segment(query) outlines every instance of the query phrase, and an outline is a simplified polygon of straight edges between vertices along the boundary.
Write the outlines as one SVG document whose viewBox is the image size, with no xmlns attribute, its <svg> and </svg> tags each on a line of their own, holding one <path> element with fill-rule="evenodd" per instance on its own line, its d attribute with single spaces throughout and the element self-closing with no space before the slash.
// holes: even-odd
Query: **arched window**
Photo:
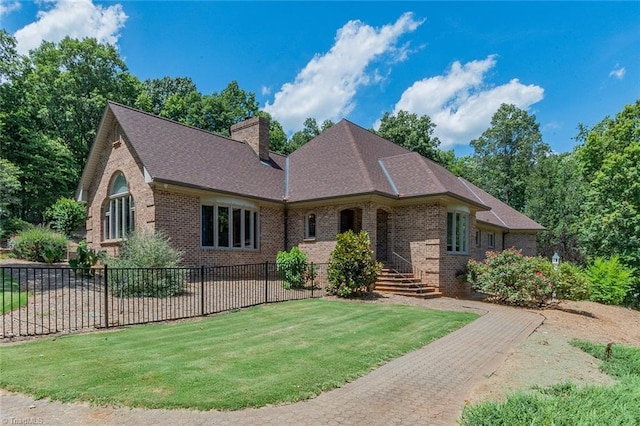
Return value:
<svg viewBox="0 0 640 426">
<path fill-rule="evenodd" d="M 115 240 L 124 238 L 135 230 L 135 207 L 133 198 L 129 192 L 126 179 L 123 174 L 119 172 L 113 179 L 110 187 L 108 199 L 105 201 L 103 227 L 103 240 Z"/>
</svg>

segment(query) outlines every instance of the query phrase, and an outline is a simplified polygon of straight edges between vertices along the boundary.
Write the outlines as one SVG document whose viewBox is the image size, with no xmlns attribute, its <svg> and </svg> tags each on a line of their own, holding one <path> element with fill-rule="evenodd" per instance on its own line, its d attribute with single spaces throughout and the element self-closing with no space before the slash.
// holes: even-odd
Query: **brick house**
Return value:
<svg viewBox="0 0 640 426">
<path fill-rule="evenodd" d="M 313 262 L 326 263 L 335 244 L 336 234 L 350 229 L 368 231 L 377 259 L 387 262 L 398 259 L 408 262 L 416 275 L 446 295 L 459 296 L 468 294 L 469 288 L 454 277 L 470 258 L 482 259 L 486 250 L 499 250 L 513 246 L 528 254 L 536 254 L 536 235 L 543 227 L 462 178 L 458 178 L 436 163 L 390 142 L 346 120 L 341 121 L 286 157 L 269 151 L 269 126 L 266 119 L 254 117 L 232 126 L 230 139 L 114 103 L 108 102 L 77 191 L 77 199 L 88 203 L 87 240 L 91 247 L 115 253 L 122 238 L 135 229 L 161 230 L 169 236 L 173 244 L 185 252 L 184 262 L 189 265 L 240 264 L 274 261 L 278 251 L 298 245 Z"/>
</svg>

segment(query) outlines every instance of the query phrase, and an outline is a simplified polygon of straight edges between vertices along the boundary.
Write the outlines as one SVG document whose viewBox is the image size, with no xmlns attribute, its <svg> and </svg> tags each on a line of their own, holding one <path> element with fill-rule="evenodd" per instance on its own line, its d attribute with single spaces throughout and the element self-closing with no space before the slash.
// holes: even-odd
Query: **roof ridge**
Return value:
<svg viewBox="0 0 640 426">
<path fill-rule="evenodd" d="M 363 156 L 361 152 L 361 148 L 353 133 L 351 126 L 348 125 L 349 123 L 354 124 L 343 118 L 346 123 L 347 132 L 351 140 L 351 145 L 354 150 L 360 164 L 361 169 L 363 169 L 367 179 L 367 185 L 369 190 L 373 191 L 375 188 L 372 181 L 371 174 L 366 165 L 363 159 Z M 362 129 L 366 131 L 363 127 Z M 361 127 L 356 125 L 354 126 Z"/>
</svg>

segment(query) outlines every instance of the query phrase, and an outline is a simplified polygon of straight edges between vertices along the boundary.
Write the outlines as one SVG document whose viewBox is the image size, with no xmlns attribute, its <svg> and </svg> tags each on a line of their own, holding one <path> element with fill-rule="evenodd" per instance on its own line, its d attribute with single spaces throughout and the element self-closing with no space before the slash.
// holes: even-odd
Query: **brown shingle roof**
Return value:
<svg viewBox="0 0 640 426">
<path fill-rule="evenodd" d="M 481 208 L 486 208 L 483 203 L 478 201 L 472 192 L 451 173 L 443 167 L 432 161 L 414 152 L 408 152 L 401 155 L 381 159 L 381 163 L 387 171 L 397 190 L 399 198 L 436 195 L 449 195 L 471 203 Z"/>
<path fill-rule="evenodd" d="M 276 201 L 281 201 L 283 192 L 284 174 L 283 168 L 284 160 L 281 156 L 272 154 L 270 159 L 276 164 L 268 165 L 261 163 L 253 150 L 248 144 L 240 142 L 114 103 L 109 101 L 108 107 L 114 115 L 134 149 L 152 178 L 159 181 L 168 182 L 232 193 Z"/>
<path fill-rule="evenodd" d="M 346 120 L 342 120 L 292 153 L 289 158 L 289 170 L 287 199 L 292 202 L 367 193 L 379 193 L 396 197 L 393 190 L 377 160 L 382 158 L 407 153 L 405 149 L 382 138 Z"/>
<path fill-rule="evenodd" d="M 476 216 L 477 220 L 488 224 L 512 230 L 523 230 L 537 231 L 544 230 L 544 227 L 528 217 L 509 206 L 463 178 L 458 178 L 474 195 L 480 202 L 490 207 L 491 211 L 478 212 Z"/>
<path fill-rule="evenodd" d="M 508 229 L 521 230 L 543 230 L 542 226 L 464 179 L 458 178 L 436 163 L 389 141 L 346 120 L 342 120 L 294 152 L 287 158 L 270 152 L 271 164 L 264 164 L 248 144 L 165 119 L 115 103 L 109 102 L 79 186 L 79 197 L 88 186 L 99 156 L 94 153 L 106 144 L 107 133 L 114 119 L 120 124 L 133 150 L 153 180 L 275 201 L 287 200 L 293 202 L 374 193 L 396 198 L 442 195 L 448 195 L 474 205 L 481 210 L 492 209 L 476 213 L 478 221 Z"/>
<path fill-rule="evenodd" d="M 346 120 L 341 121 L 292 153 L 289 158 L 288 200 L 292 202 L 368 193 L 377 193 L 395 198 L 440 195 L 450 195 L 485 208 L 467 188 L 452 174 L 444 168 L 432 161 L 391 142 Z"/>
</svg>

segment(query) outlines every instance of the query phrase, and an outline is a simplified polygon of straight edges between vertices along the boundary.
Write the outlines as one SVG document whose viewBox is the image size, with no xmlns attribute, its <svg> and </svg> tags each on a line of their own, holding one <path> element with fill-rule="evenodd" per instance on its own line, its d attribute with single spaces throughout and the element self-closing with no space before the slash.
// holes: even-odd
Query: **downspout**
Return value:
<svg viewBox="0 0 640 426">
<path fill-rule="evenodd" d="M 288 206 L 286 200 L 284 200 L 284 249 L 285 251 L 289 251 L 288 242 Z"/>
<path fill-rule="evenodd" d="M 289 157 L 285 158 L 284 189 L 284 194 L 283 198 L 284 208 L 283 218 L 284 222 L 283 225 L 284 235 L 284 250 L 289 252 L 288 241 L 288 206 L 287 202 L 288 198 L 289 182 Z"/>
</svg>

